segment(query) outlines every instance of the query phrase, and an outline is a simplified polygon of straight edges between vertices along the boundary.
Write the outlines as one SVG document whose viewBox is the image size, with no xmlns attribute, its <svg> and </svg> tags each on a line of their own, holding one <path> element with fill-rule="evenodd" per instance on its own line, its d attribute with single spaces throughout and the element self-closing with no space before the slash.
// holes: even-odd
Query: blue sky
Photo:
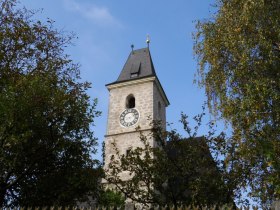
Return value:
<svg viewBox="0 0 280 210">
<path fill-rule="evenodd" d="M 55 21 L 55 27 L 62 30 L 76 33 L 78 39 L 74 41 L 75 45 L 66 49 L 66 51 L 76 63 L 81 63 L 81 75 L 83 79 L 92 83 L 92 89 L 89 90 L 89 95 L 93 98 L 99 98 L 98 110 L 102 111 L 102 116 L 96 120 L 95 136 L 99 138 L 100 143 L 103 141 L 106 130 L 106 126 L 108 103 L 108 92 L 105 85 L 116 80 L 131 50 L 130 46 L 134 43 L 135 49 L 146 47 L 146 35 L 149 34 L 151 39 L 150 48 L 153 61 L 157 74 L 166 93 L 170 101 L 170 105 L 167 109 L 167 121 L 174 123 L 173 128 L 177 128 L 181 131 L 179 121 L 181 110 L 189 116 L 193 116 L 201 112 L 201 107 L 206 98 L 203 89 L 199 89 L 197 85 L 193 84 L 194 75 L 197 69 L 197 64 L 193 54 L 193 43 L 192 34 L 195 30 L 195 21 L 199 19 L 210 18 L 212 7 L 214 0 L 143 0 L 139 1 L 125 0 L 21 0 L 21 5 L 29 9 L 43 9 L 42 13 L 36 15 L 36 17 L 43 21 L 49 18 Z M 202 129 L 201 133 L 207 131 Z"/>
</svg>

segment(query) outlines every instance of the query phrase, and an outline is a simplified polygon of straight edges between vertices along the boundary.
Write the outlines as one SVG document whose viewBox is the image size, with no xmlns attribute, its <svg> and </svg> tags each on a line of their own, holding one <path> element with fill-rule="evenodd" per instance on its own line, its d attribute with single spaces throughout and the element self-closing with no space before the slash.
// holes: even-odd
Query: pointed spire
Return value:
<svg viewBox="0 0 280 210">
<path fill-rule="evenodd" d="M 149 47 L 141 49 L 134 50 L 134 46 L 133 45 L 131 46 L 132 50 L 120 74 L 118 78 L 115 82 L 107 84 L 108 90 L 111 85 L 112 85 L 129 82 L 129 81 L 147 78 L 153 78 L 153 80 L 158 87 L 167 106 L 169 105 L 169 102 L 165 93 L 157 77 L 154 67 L 150 52 Z M 149 44 L 150 40 L 151 39 L 147 39 L 147 44 Z"/>
<path fill-rule="evenodd" d="M 154 67 L 150 53 L 149 48 L 142 48 L 144 49 L 133 50 L 135 49 L 132 50 L 120 74 L 116 82 L 119 82 L 126 81 L 149 76 L 156 76 L 155 70 Z"/>
</svg>

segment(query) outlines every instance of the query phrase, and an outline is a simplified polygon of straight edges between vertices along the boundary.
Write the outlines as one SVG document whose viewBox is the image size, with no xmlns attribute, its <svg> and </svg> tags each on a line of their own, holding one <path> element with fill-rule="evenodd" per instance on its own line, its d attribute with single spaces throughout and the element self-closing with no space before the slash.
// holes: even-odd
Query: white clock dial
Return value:
<svg viewBox="0 0 280 210">
<path fill-rule="evenodd" d="M 135 118 L 134 113 L 129 113 L 125 115 L 124 120 L 124 121 L 128 123 L 133 122 L 133 121 Z"/>
<path fill-rule="evenodd" d="M 125 127 L 129 127 L 135 125 L 138 121 L 139 117 L 139 113 L 136 109 L 132 108 L 133 109 L 127 109 L 122 112 L 120 116 L 120 124 Z"/>
</svg>

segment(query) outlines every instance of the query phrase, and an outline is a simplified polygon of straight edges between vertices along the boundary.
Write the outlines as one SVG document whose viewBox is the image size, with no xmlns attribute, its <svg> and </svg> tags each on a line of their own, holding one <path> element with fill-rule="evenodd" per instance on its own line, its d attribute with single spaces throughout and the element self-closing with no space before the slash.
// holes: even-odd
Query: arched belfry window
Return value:
<svg viewBox="0 0 280 210">
<path fill-rule="evenodd" d="M 126 108 L 135 108 L 135 98 L 132 94 L 128 96 L 127 95 L 126 102 Z"/>
</svg>

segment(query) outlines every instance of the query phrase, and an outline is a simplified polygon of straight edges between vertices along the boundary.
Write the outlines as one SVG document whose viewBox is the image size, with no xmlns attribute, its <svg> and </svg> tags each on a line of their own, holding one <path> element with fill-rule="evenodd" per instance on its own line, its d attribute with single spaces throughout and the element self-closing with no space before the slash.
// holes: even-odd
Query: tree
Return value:
<svg viewBox="0 0 280 210">
<path fill-rule="evenodd" d="M 226 168 L 230 171 L 236 189 L 249 189 L 249 196 L 257 198 L 264 205 L 270 204 L 272 200 L 280 198 L 280 143 L 279 139 L 280 129 L 280 49 L 280 12 L 279 14 L 280 4 L 278 0 L 217 0 L 216 7 L 217 11 L 211 19 L 197 23 L 197 31 L 195 37 L 195 53 L 198 59 L 199 67 L 198 73 L 199 77 L 199 84 L 204 87 L 208 98 L 208 104 L 212 113 L 218 118 L 222 118 L 232 126 L 232 136 L 226 141 L 216 147 L 224 154 Z"/>
<path fill-rule="evenodd" d="M 106 207 L 113 207 L 118 208 L 116 207 L 121 207 L 123 208 L 125 204 L 125 199 L 120 192 L 116 192 L 112 190 L 106 189 L 108 190 L 101 190 L 100 193 L 98 200 L 98 205 Z"/>
<path fill-rule="evenodd" d="M 128 154 L 120 154 L 116 146 L 114 147 L 115 155 L 112 155 L 108 169 L 105 170 L 106 180 L 115 187 L 115 190 L 122 192 L 125 196 L 135 202 L 146 206 L 153 205 L 174 205 L 176 208 L 179 205 L 193 205 L 202 207 L 207 206 L 230 204 L 233 205 L 232 194 L 224 183 L 223 176 L 211 155 L 207 142 L 205 137 L 196 137 L 199 126 L 203 115 L 199 115 L 194 118 L 198 123 L 193 132 L 190 127 L 186 115 L 182 115 L 182 122 L 189 138 L 184 138 L 174 130 L 168 131 L 164 131 L 159 122 L 154 122 L 152 133 L 148 136 L 143 135 L 140 130 L 140 140 L 143 144 L 143 147 L 131 148 Z M 157 147 L 150 146 L 150 137 L 155 140 Z M 128 173 L 131 177 L 124 180 L 121 173 Z"/>
<path fill-rule="evenodd" d="M 86 91 L 91 85 L 87 82 L 81 82 L 79 74 L 79 65 L 75 64 L 64 51 L 65 47 L 69 45 L 74 36 L 60 32 L 53 27 L 53 21 L 49 20 L 45 23 L 33 20 L 34 12 L 18 8 L 16 0 L 0 0 L 0 7 L 0 123 L 0 207 L 19 205 L 37 206 L 56 205 L 72 205 L 78 200 L 82 200 L 90 191 L 94 191 L 97 184 L 97 177 L 100 173 L 95 167 L 98 162 L 91 157 L 95 152 L 96 140 L 91 129 L 95 118 L 100 113 L 95 109 L 96 101 L 91 101 Z"/>
</svg>

